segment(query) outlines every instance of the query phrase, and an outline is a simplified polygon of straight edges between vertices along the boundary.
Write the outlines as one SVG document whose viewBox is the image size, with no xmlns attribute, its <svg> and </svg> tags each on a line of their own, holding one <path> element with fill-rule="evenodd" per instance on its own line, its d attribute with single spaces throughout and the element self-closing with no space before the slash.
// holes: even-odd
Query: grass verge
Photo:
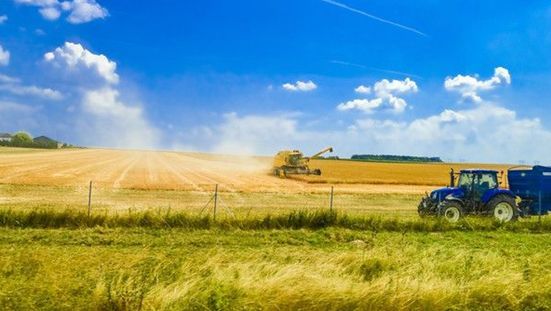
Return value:
<svg viewBox="0 0 551 311">
<path fill-rule="evenodd" d="M 551 232 L 551 220 L 545 216 L 540 222 L 535 218 L 516 222 L 502 223 L 486 218 L 467 218 L 453 224 L 438 218 L 399 219 L 369 215 L 368 216 L 354 215 L 328 210 L 309 210 L 295 211 L 285 214 L 248 217 L 231 217 L 225 216 L 216 220 L 210 215 L 203 215 L 185 212 L 140 211 L 136 212 L 95 214 L 89 216 L 85 213 L 68 210 L 62 211 L 49 209 L 45 210 L 22 211 L 9 209 L 0 209 L 0 226 L 12 228 L 88 228 L 97 227 L 118 228 L 155 228 L 160 229 L 175 228 L 199 230 L 214 229 L 230 229 L 253 230 L 278 229 L 319 229 L 332 227 L 359 230 L 399 232 L 434 232 L 457 231 L 490 231 L 501 230 L 515 232 Z"/>
</svg>

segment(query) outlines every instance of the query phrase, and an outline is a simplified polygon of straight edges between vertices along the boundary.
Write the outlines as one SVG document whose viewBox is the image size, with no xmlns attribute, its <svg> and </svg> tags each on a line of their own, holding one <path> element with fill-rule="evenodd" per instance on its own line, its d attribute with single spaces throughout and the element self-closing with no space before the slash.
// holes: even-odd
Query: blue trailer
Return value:
<svg viewBox="0 0 551 311">
<path fill-rule="evenodd" d="M 513 168 L 508 170 L 508 177 L 509 189 L 521 200 L 518 206 L 521 216 L 540 215 L 547 215 L 551 210 L 551 167 L 537 166 L 530 168 Z"/>
<path fill-rule="evenodd" d="M 500 221 L 505 222 L 533 215 L 547 215 L 551 210 L 551 167 L 535 166 L 534 167 L 512 168 L 508 170 L 508 181 L 509 187 L 505 187 L 499 180 L 499 172 L 492 170 L 476 169 L 462 170 L 456 174 L 452 168 L 450 175 L 450 185 L 444 188 L 436 189 L 422 199 L 418 207 L 419 216 L 435 215 L 443 217 L 452 222 L 457 221 L 465 215 L 479 215 L 492 216 Z"/>
</svg>

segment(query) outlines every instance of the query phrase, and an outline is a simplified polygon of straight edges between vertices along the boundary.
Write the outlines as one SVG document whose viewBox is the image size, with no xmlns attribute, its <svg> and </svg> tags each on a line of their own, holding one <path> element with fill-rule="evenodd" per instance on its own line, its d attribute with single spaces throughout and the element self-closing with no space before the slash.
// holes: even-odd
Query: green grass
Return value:
<svg viewBox="0 0 551 311">
<path fill-rule="evenodd" d="M 67 228 L 71 229 L 100 227 L 113 228 L 142 228 L 165 229 L 177 228 L 192 230 L 209 230 L 213 229 L 236 230 L 305 229 L 320 229 L 333 227 L 338 228 L 358 230 L 401 232 L 434 232 L 457 231 L 501 231 L 543 233 L 551 233 L 551 218 L 545 217 L 541 220 L 535 218 L 506 223 L 500 223 L 491 218 L 470 217 L 453 224 L 442 219 L 433 217 L 408 219 L 393 218 L 370 215 L 353 215 L 331 210 L 307 210 L 293 211 L 287 214 L 281 214 L 243 217 L 231 215 L 218 215 L 216 220 L 213 214 L 165 211 L 160 209 L 147 211 L 129 211 L 122 213 L 96 213 L 89 215 L 87 213 L 71 210 L 60 211 L 51 209 L 30 211 L 10 209 L 0 209 L 0 227 L 15 228 L 50 228 L 54 229 Z"/>
<path fill-rule="evenodd" d="M 550 234 L 519 233 L 506 231 L 472 232 L 453 231 L 432 233 L 424 232 L 381 232 L 335 228 L 312 230 L 230 230 L 213 228 L 206 230 L 95 227 L 76 229 L 28 229 L 0 228 L 0 306 L 7 310 L 243 310 L 320 310 L 542 310 L 549 309 L 551 298 L 551 266 L 549 244 Z"/>
</svg>

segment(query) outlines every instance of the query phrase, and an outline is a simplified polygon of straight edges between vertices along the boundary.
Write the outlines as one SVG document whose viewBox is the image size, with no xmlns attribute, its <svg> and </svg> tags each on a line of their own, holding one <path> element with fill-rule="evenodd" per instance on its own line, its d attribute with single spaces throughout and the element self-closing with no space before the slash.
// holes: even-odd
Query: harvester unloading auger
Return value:
<svg viewBox="0 0 551 311">
<path fill-rule="evenodd" d="M 333 152 L 333 147 L 329 147 L 324 149 L 310 157 L 304 157 L 303 153 L 298 150 L 284 150 L 277 153 L 274 159 L 273 170 L 273 174 L 276 176 L 284 177 L 288 175 L 302 174 L 303 175 L 321 175 L 321 169 L 310 169 L 308 165 L 310 160 L 319 157 L 324 154 L 328 152 Z"/>
</svg>

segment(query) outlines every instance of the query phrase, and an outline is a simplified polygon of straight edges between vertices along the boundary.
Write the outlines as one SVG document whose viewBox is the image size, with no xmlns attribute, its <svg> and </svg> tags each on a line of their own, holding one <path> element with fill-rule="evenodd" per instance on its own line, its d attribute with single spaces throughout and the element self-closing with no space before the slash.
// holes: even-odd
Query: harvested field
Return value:
<svg viewBox="0 0 551 311">
<path fill-rule="evenodd" d="M 348 161 L 318 160 L 312 161 L 311 166 L 322 168 L 323 176 L 298 176 L 286 179 L 270 176 L 271 157 L 228 156 L 208 154 L 162 151 L 134 151 L 91 149 L 82 149 L 53 151 L 25 150 L 10 148 L 0 148 L 0 184 L 44 185 L 63 186 L 82 186 L 92 179 L 98 187 L 114 189 L 171 190 L 210 191 L 214 184 L 220 184 L 220 191 L 239 192 L 274 192 L 283 193 L 306 192 L 325 192 L 329 184 L 338 184 L 341 191 L 348 192 L 387 193 L 420 193 L 448 182 L 448 172 L 451 166 L 457 169 L 473 166 L 503 170 L 507 167 L 496 165 L 375 163 Z"/>
</svg>

